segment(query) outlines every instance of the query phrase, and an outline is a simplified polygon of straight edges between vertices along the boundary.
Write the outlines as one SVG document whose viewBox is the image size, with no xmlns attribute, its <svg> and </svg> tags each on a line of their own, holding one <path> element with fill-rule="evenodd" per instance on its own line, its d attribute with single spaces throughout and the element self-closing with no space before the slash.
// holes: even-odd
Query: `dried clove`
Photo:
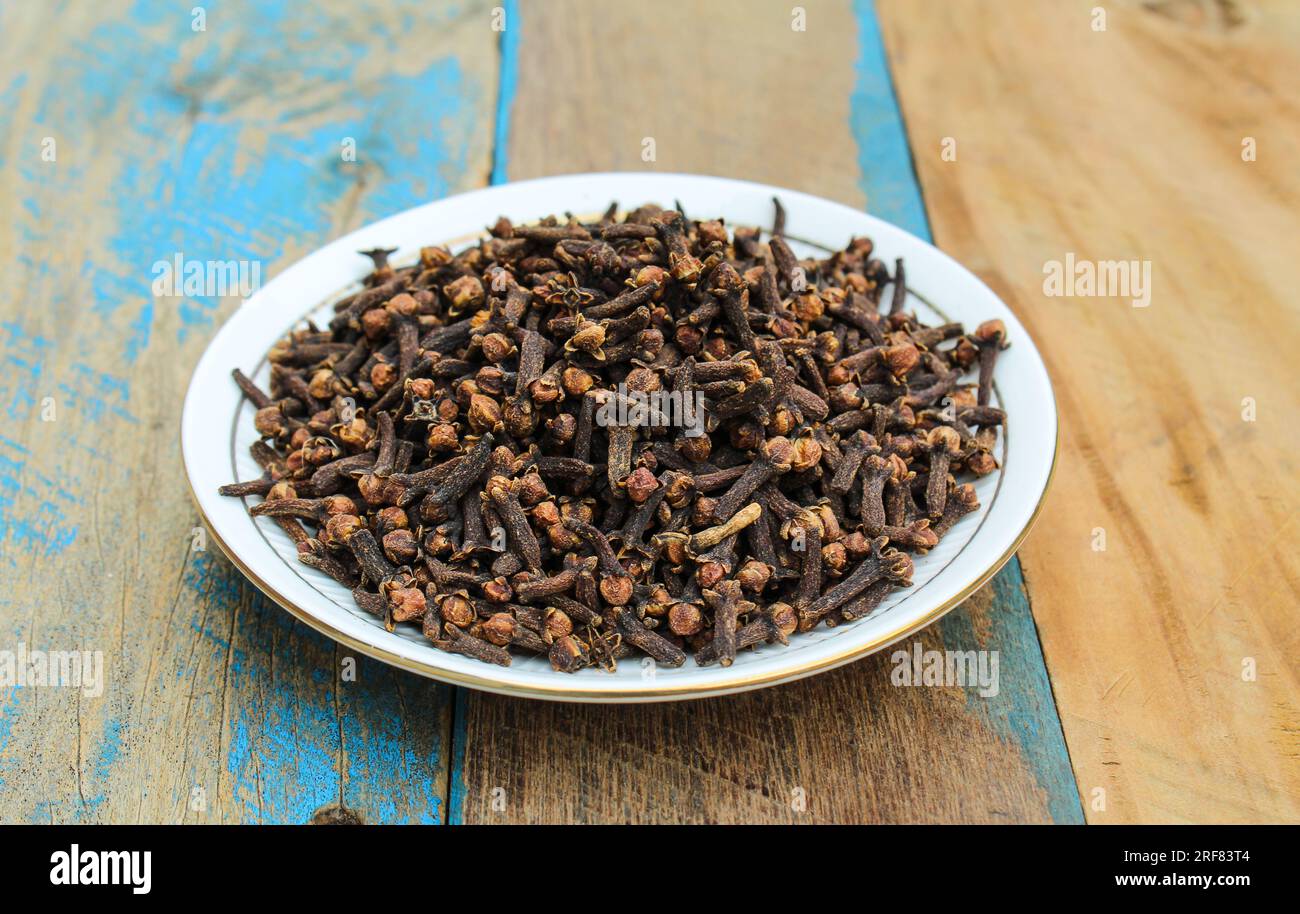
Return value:
<svg viewBox="0 0 1300 914">
<path fill-rule="evenodd" d="M 438 649 L 506 666 L 515 650 L 545 658 L 556 671 L 613 670 L 618 660 L 641 652 L 665 666 L 736 662 L 740 650 L 786 641 L 794 631 L 862 619 L 911 578 L 912 562 L 979 506 L 974 487 L 960 479 L 996 471 L 993 451 L 1007 414 L 990 404 L 996 358 L 1007 342 L 1003 322 L 987 321 L 968 334 L 955 322 L 926 327 L 910 312 L 903 260 L 890 273 L 864 238 L 823 260 L 799 260 L 778 201 L 771 236 L 647 204 L 620 219 L 614 206 L 597 221 L 552 217 L 530 226 L 500 218 L 483 240 L 458 251 L 426 246 L 413 265 L 392 264 L 389 248 L 363 251 L 371 269 L 357 291 L 338 300 L 327 326 L 294 329 L 272 349 L 266 388 L 236 369 L 231 379 L 251 405 L 261 477 L 221 487 L 222 494 L 250 499 L 250 514 L 272 520 L 295 543 L 300 562 L 349 587 L 359 607 L 386 627 L 417 626 Z"/>
</svg>

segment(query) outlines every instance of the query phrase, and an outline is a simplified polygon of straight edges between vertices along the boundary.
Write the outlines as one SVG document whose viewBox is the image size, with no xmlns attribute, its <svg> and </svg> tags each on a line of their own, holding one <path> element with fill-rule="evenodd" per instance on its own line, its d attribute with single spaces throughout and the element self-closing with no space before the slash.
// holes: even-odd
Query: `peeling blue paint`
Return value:
<svg viewBox="0 0 1300 914">
<path fill-rule="evenodd" d="M 37 402 L 35 393 L 40 390 L 45 369 L 45 361 L 52 351 L 54 343 L 50 339 L 29 333 L 16 322 L 0 322 L 0 350 L 3 354 L 3 363 L 11 369 L 0 374 L 0 402 L 11 419 L 25 419 Z"/>
<path fill-rule="evenodd" d="M 199 261 L 258 261 L 265 267 L 337 230 L 335 206 L 361 181 L 367 186 L 359 207 L 365 221 L 445 195 L 468 168 L 466 141 L 475 121 L 465 116 L 482 91 L 453 58 L 436 59 L 412 75 L 362 76 L 377 47 L 388 47 L 385 20 L 358 42 L 355 28 L 342 28 L 327 15 L 302 16 L 285 3 L 258 6 L 259 26 L 233 47 L 215 38 L 223 26 L 220 11 L 209 10 L 208 32 L 192 33 L 188 13 L 153 3 L 138 3 L 125 20 L 103 23 L 66 58 L 66 77 L 42 87 L 37 107 L 60 131 L 59 166 L 74 170 L 59 177 L 67 182 L 84 153 L 73 144 L 127 106 L 132 138 L 140 153 L 123 157 L 107 203 L 115 209 L 117 230 L 107 242 L 110 259 L 83 265 L 95 312 L 106 325 L 117 329 L 116 313 L 128 305 L 133 316 L 129 334 L 121 334 L 124 360 L 133 365 L 149 347 L 156 318 L 152 266 L 181 252 Z M 303 80 L 338 93 L 329 105 L 281 112 L 272 123 L 255 125 L 267 141 L 250 152 L 249 124 L 242 116 L 244 84 L 227 78 L 229 73 L 283 74 L 285 87 Z M 178 341 L 185 342 L 196 329 L 211 327 L 220 299 L 214 294 L 165 301 L 179 313 Z M 31 194 L 23 200 L 30 218 L 22 229 L 32 242 L 49 242 L 39 216 L 47 200 Z M 19 161 L 21 179 L 37 188 L 49 184 L 48 163 Z M 310 53 L 287 56 L 275 22 L 282 21 Z M 343 162 L 340 153 L 344 137 L 356 140 L 358 162 Z M 25 78 L 7 86 L 2 97 L 15 98 L 28 85 Z M 459 13 L 451 8 L 432 15 L 448 22 Z M 328 123 L 319 122 L 322 110 L 334 115 Z"/>
<path fill-rule="evenodd" d="M 152 325 L 154 317 L 154 304 L 152 300 L 147 300 L 140 308 L 137 318 L 130 326 L 131 331 L 126 344 L 125 359 L 128 364 L 135 364 L 141 353 L 148 347 L 152 331 Z"/>
<path fill-rule="evenodd" d="M 11 547 L 45 557 L 57 556 L 76 540 L 79 528 L 64 511 L 63 506 L 81 504 L 82 498 L 62 484 L 29 465 L 30 452 L 23 446 L 7 438 L 0 437 L 0 544 L 5 547 L 0 553 L 12 568 L 19 563 Z M 20 514 L 18 508 L 19 498 L 26 499 L 35 506 Z"/>
<path fill-rule="evenodd" d="M 494 185 L 508 182 L 508 158 L 511 115 L 518 88 L 519 45 L 522 28 L 518 0 L 505 0 L 503 7 L 505 18 L 505 30 L 501 33 L 498 96 L 496 104 L 493 168 L 490 181 Z"/>
<path fill-rule="evenodd" d="M 439 734 L 431 724 L 440 718 L 449 690 L 430 681 L 388 667 L 370 659 L 358 658 L 358 682 L 338 684 L 341 691 L 343 742 L 347 757 L 347 784 L 344 790 L 346 803 L 364 813 L 368 821 L 440 824 L 443 820 L 443 783 L 427 776 L 442 764 Z M 359 786 L 374 784 L 377 769 L 406 786 L 401 792 L 378 798 L 372 788 L 366 791 L 367 800 L 361 800 Z M 402 693 L 414 707 L 403 708 Z M 402 806 L 414 812 L 404 814 Z"/>
<path fill-rule="evenodd" d="M 464 812 L 467 793 L 467 784 L 465 778 L 466 756 L 468 740 L 468 721 L 471 690 L 461 687 L 454 687 L 453 722 L 451 737 L 452 755 L 448 793 L 448 803 L 449 809 L 448 824 L 457 825 L 464 824 Z"/>
<path fill-rule="evenodd" d="M 1083 824 L 1084 817 L 1035 626 L 1018 562 L 1012 561 L 985 586 L 992 590 L 993 606 L 988 615 L 988 631 L 976 631 L 970 615 L 960 607 L 944 617 L 937 627 L 944 648 L 958 651 L 979 650 L 998 651 L 999 692 L 995 696 L 981 697 L 975 687 L 966 687 L 967 713 L 1018 747 L 1026 767 L 1046 796 L 1049 818 L 1056 823 Z"/>
<path fill-rule="evenodd" d="M 182 583 L 210 607 L 206 620 L 190 619 L 187 625 L 201 635 L 210 661 L 226 663 L 232 718 L 223 764 L 232 804 L 227 816 L 241 822 L 303 823 L 322 807 L 343 801 L 370 822 L 442 822 L 443 778 L 434 776 L 441 764 L 441 722 L 448 691 L 435 683 L 358 656 L 356 682 L 337 681 L 337 646 L 269 602 L 220 557 L 210 552 L 192 553 Z M 185 679 L 199 674 L 197 669 L 184 669 Z M 203 662 L 202 651 L 192 661 Z"/>
<path fill-rule="evenodd" d="M 9 687 L 3 704 L 0 708 L 0 754 L 8 748 L 13 726 L 18 714 L 20 701 L 20 690 L 16 687 Z M 5 767 L 0 767 L 0 789 L 5 788 Z"/>
<path fill-rule="evenodd" d="M 122 722 L 116 719 L 110 718 L 105 720 L 103 730 L 95 751 L 89 774 L 95 783 L 102 784 L 109 780 L 114 765 L 118 762 L 122 748 Z M 100 791 L 85 798 L 85 812 L 93 816 L 107 799 L 106 794 Z"/>
<path fill-rule="evenodd" d="M 262 273 L 347 228 L 448 194 L 471 171 L 470 144 L 489 105 L 482 86 L 452 58 L 423 60 L 399 73 L 372 64 L 404 34 L 450 24 L 467 11 L 410 2 L 405 14 L 370 27 L 288 3 L 258 4 L 256 29 L 240 21 L 238 42 L 221 40 L 232 16 L 225 6 L 208 6 L 208 33 L 191 33 L 188 8 L 138 1 L 122 20 L 101 23 L 77 48 L 62 47 L 57 80 L 0 77 L 0 110 L 37 109 L 36 122 L 58 142 L 58 163 L 41 162 L 38 135 L 20 147 L 0 146 L 0 161 L 21 188 L 10 208 L 23 246 L 16 256 L 34 300 L 61 317 L 72 312 L 71 295 L 89 296 L 67 339 L 45 340 L 17 321 L 0 323 L 0 411 L 23 423 L 52 396 L 61 434 L 78 465 L 114 460 L 96 447 L 95 426 L 106 423 L 140 423 L 155 412 L 133 402 L 132 372 L 104 373 L 76 360 L 89 342 L 108 339 L 128 367 L 157 355 L 158 342 L 193 342 L 211 332 L 221 300 L 214 296 L 155 297 L 152 264 L 181 252 L 190 260 L 259 261 Z M 235 798 L 227 816 L 241 821 L 304 822 L 322 805 L 353 801 L 368 821 L 443 820 L 442 722 L 448 689 L 365 660 L 358 683 L 335 683 L 335 645 L 265 600 L 223 559 L 211 552 L 190 555 L 174 625 L 199 647 L 177 659 L 178 678 L 196 678 L 203 663 L 225 667 L 232 707 L 225 756 L 216 763 Z M 100 480 L 61 474 L 64 463 L 38 467 L 24 443 L 0 438 L 0 560 L 58 555 L 76 541 L 82 495 Z M 93 199 L 113 228 L 109 238 L 69 239 L 58 220 L 68 188 L 85 187 L 91 162 L 115 164 L 117 173 L 94 179 L 110 191 Z M 86 779 L 104 781 L 123 760 L 129 716 L 113 716 L 92 751 Z M 292 93 L 309 84 L 328 96 L 274 106 L 270 122 L 251 122 L 245 93 Z M 19 698 L 0 705 L 0 748 L 8 741 Z M 35 805 L 38 818 L 76 802 L 63 797 Z M 341 161 L 343 137 L 356 138 L 357 162 Z M 97 812 L 106 800 L 102 791 L 86 796 L 86 814 Z M 357 201 L 342 226 L 339 203 Z M 71 265 L 48 254 L 70 251 Z"/>
</svg>

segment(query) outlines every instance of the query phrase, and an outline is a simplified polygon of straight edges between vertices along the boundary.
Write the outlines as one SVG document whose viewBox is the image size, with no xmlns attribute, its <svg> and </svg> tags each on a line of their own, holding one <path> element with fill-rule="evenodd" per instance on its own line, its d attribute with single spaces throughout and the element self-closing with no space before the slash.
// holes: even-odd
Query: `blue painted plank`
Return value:
<svg viewBox="0 0 1300 914">
<path fill-rule="evenodd" d="M 872 0 L 854 0 L 854 12 L 858 27 L 859 55 L 854 64 L 855 78 L 850 104 L 850 127 L 858 147 L 860 170 L 859 184 L 866 199 L 868 211 L 928 241 L 932 240 L 919 182 L 913 166 L 909 142 L 895 92 Z"/>
<path fill-rule="evenodd" d="M 495 109 L 494 158 L 490 184 L 497 185 L 508 182 L 508 151 L 511 115 L 517 91 L 518 78 L 520 29 L 519 6 L 517 0 L 504 0 L 502 5 L 505 27 L 501 34 L 500 48 L 498 93 Z"/>
<path fill-rule="evenodd" d="M 266 276 L 344 230 L 471 186 L 491 161 L 492 51 L 488 1 L 438 8 L 413 0 L 379 4 L 209 3 L 204 30 L 196 31 L 191 6 L 144 0 L 119 9 L 109 3 L 60 12 L 33 4 L 0 9 L 0 117 L 5 118 L 0 163 L 17 192 L 0 205 L 21 246 L 1 253 L 19 266 L 5 299 L 17 303 L 0 318 L 0 405 L 8 425 L 0 452 L 0 650 L 34 634 L 36 649 L 102 648 L 112 674 L 102 703 L 78 707 L 70 690 L 0 689 L 0 786 L 2 820 L 158 820 L 185 812 L 191 786 L 207 788 L 208 822 L 218 803 L 227 821 L 303 822 L 322 806 L 342 802 L 371 822 L 444 821 L 451 690 L 359 657 L 355 683 L 340 680 L 343 649 L 303 627 L 263 597 L 215 551 L 186 553 L 195 516 L 178 473 L 174 436 L 188 370 L 233 302 L 210 295 L 157 298 L 151 265 L 180 251 L 189 258 L 255 261 Z M 42 714 L 83 719 L 81 758 L 49 759 L 34 778 L 30 760 L 49 737 Z M 33 614 L 30 597 L 35 568 L 54 569 L 59 606 Z M 30 67 L 21 35 L 46 34 L 40 55 L 57 54 L 59 68 Z M 484 31 L 449 37 L 466 16 L 482 17 Z M 41 424 L 44 396 L 56 398 L 59 422 Z M 88 567 L 128 571 L 77 584 Z M 127 443 L 141 437 L 163 443 L 146 457 Z M 169 717 L 176 694 L 190 697 L 183 720 Z M 56 162 L 39 156 L 46 135 L 58 141 Z M 347 137 L 356 142 L 355 163 L 339 155 Z"/>
</svg>

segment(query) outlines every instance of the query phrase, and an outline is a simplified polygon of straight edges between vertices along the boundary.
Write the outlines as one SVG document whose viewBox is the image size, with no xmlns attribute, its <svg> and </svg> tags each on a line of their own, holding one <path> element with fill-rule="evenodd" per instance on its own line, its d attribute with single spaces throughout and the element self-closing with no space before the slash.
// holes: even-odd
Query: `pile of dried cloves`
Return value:
<svg viewBox="0 0 1300 914">
<path fill-rule="evenodd" d="M 823 260 L 798 258 L 786 240 L 780 201 L 770 234 L 645 204 L 619 219 L 614 205 L 596 222 L 551 218 L 524 227 L 501 218 L 480 242 L 459 252 L 427 246 L 412 267 L 393 267 L 388 249 L 363 252 L 374 263 L 362 289 L 336 303 L 330 325 L 294 331 L 272 350 L 269 394 L 236 370 L 233 377 L 256 409 L 253 455 L 265 472 L 260 479 L 223 486 L 223 495 L 262 497 L 250 513 L 273 519 L 296 544 L 301 561 L 351 588 L 357 604 L 392 628 L 414 623 L 437 648 L 506 666 L 514 649 L 546 655 L 555 670 L 570 672 L 645 653 L 662 665 L 732 663 L 741 649 L 864 617 L 913 575 L 912 553 L 923 554 L 978 504 L 973 487 L 954 478 L 995 471 L 994 444 L 1006 415 L 989 403 L 994 366 L 1006 332 L 996 319 L 968 333 L 957 323 L 926 327 L 908 310 L 903 262 L 890 274 L 865 237 Z"/>
</svg>

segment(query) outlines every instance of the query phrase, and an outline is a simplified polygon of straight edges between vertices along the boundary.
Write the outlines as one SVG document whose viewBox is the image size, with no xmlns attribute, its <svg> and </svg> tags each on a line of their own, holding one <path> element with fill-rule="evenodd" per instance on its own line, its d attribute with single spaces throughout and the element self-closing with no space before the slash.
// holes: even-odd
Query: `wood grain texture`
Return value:
<svg viewBox="0 0 1300 914">
<path fill-rule="evenodd" d="M 1300 7 L 1288 3 L 1171 1 L 1106 3 L 1105 31 L 1095 31 L 1092 2 L 882 3 L 883 25 L 937 241 L 998 289 L 1031 331 L 1052 373 L 1062 414 L 1062 445 L 1053 494 L 1021 553 L 1076 775 L 1090 822 L 1300 822 L 1300 635 L 1294 622 L 1300 567 L 1295 556 L 1300 403 L 1292 360 L 1300 337 L 1295 240 L 1300 234 L 1300 85 Z M 1151 304 L 1135 309 L 1126 296 L 1047 297 L 1044 266 L 1069 254 L 1080 260 L 1150 261 Z M 940 156 L 945 136 L 956 140 L 955 162 Z M 1247 137 L 1257 144 L 1257 160 L 1242 157 Z"/>
<path fill-rule="evenodd" d="M 0 8 L 0 257 L 10 267 L 0 274 L 0 411 L 0 650 L 95 650 L 103 654 L 105 688 L 100 698 L 69 688 L 0 688 L 0 820 L 77 822 L 305 822 L 322 808 L 342 804 L 367 821 L 442 821 L 445 817 L 450 691 L 359 657 L 354 682 L 346 674 L 346 650 L 304 628 L 266 600 L 194 532 L 199 525 L 181 468 L 177 435 L 182 398 L 192 365 L 237 298 L 153 296 L 154 262 L 173 258 L 256 261 L 265 279 L 327 240 L 391 212 L 485 182 L 490 171 L 498 44 L 483 1 L 437 11 L 422 3 L 212 4 L 199 31 L 187 4 L 106 2 L 63 5 L 7 4 Z M 356 162 L 340 156 L 347 137 L 356 141 Z"/>
<path fill-rule="evenodd" d="M 1027 662 L 1038 648 L 1022 643 L 1006 615 L 993 606 L 1010 602 L 1010 578 L 999 577 L 944 620 L 901 645 L 910 650 L 914 639 L 926 650 L 1000 650 L 1002 694 L 987 700 L 964 688 L 909 688 L 892 686 L 890 650 L 805 681 L 739 695 L 693 702 L 639 706 L 571 705 L 525 701 L 464 691 L 467 717 L 462 803 L 450 812 L 471 823 L 931 823 L 1065 821 L 1079 818 L 1077 799 L 1070 806 L 1034 778 L 1035 744 L 1060 737 L 1044 676 Z"/>
<path fill-rule="evenodd" d="M 989 700 L 962 689 L 892 687 L 888 652 L 805 682 L 703 702 L 635 707 L 545 705 L 462 691 L 457 704 L 457 761 L 453 779 L 451 820 L 471 822 L 730 822 L 1079 821 L 1081 816 L 1018 567 L 1012 564 L 988 588 L 919 638 L 926 648 L 1000 651 L 1002 692 Z M 869 5 L 806 2 L 807 32 L 793 31 L 791 6 L 779 3 L 728 3 L 713 1 L 641 5 L 547 2 L 544 16 L 527 4 L 518 18 L 518 89 L 510 108 L 507 174 L 514 180 L 561 171 L 629 169 L 706 172 L 787 185 L 867 207 L 924 234 L 924 218 Z M 655 162 L 644 162 L 645 138 L 654 138 Z"/>
</svg>

